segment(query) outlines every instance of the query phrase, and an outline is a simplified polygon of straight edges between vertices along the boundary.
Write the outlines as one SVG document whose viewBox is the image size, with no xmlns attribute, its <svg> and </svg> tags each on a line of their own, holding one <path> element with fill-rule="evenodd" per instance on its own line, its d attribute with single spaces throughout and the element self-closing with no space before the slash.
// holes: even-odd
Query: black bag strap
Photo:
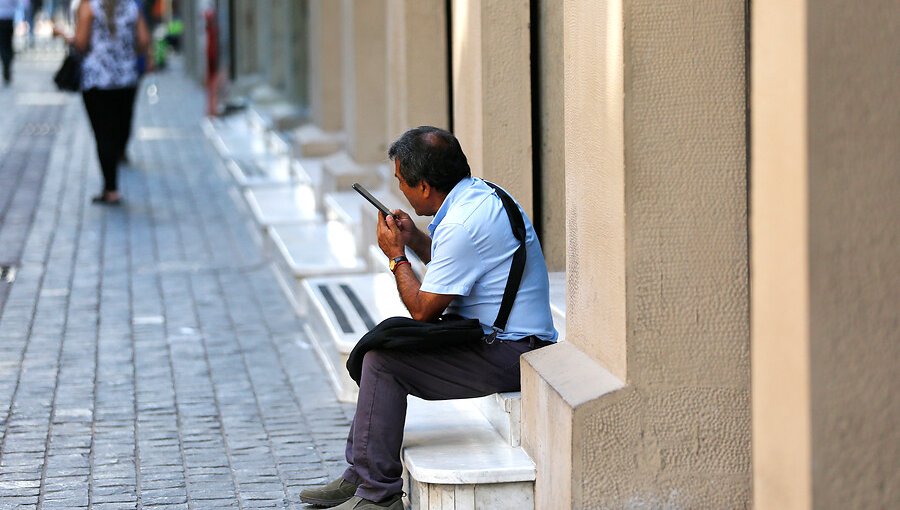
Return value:
<svg viewBox="0 0 900 510">
<path fill-rule="evenodd" d="M 488 181 L 483 181 L 495 190 L 501 201 L 510 222 L 513 234 L 519 242 L 519 246 L 513 256 L 509 277 L 504 292 L 498 315 L 492 327 L 493 331 L 486 339 L 488 343 L 492 343 L 496 337 L 497 333 L 503 331 L 506 327 L 508 319 L 518 291 L 525 268 L 526 258 L 526 232 L 524 220 L 515 202 L 502 188 Z"/>
</svg>

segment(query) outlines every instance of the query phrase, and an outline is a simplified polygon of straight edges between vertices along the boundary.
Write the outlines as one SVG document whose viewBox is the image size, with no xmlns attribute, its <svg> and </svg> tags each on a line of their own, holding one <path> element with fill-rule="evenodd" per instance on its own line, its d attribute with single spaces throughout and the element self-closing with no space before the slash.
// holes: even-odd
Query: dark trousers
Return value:
<svg viewBox="0 0 900 510">
<path fill-rule="evenodd" d="M 350 466 L 343 475 L 344 480 L 361 485 L 355 495 L 378 502 L 402 491 L 402 469 L 400 454 L 407 408 L 407 394 L 427 400 L 441 400 L 478 397 L 500 392 L 520 390 L 519 355 L 547 343 L 531 344 L 527 340 L 518 342 L 496 341 L 490 345 L 482 341 L 444 349 L 424 351 L 394 350 L 374 350 L 367 353 L 364 358 L 357 408 L 347 442 L 346 458 Z"/>
<path fill-rule="evenodd" d="M 104 180 L 104 191 L 117 191 L 117 173 L 119 160 L 124 156 L 134 109 L 135 87 L 114 89 L 91 89 L 83 92 L 83 98 L 95 138 L 98 156 Z"/>
<path fill-rule="evenodd" d="M 13 46 L 14 25 L 12 19 L 0 19 L 0 61 L 2 61 L 2 70 L 4 82 L 10 82 L 12 74 L 12 65 L 14 53 Z"/>
</svg>

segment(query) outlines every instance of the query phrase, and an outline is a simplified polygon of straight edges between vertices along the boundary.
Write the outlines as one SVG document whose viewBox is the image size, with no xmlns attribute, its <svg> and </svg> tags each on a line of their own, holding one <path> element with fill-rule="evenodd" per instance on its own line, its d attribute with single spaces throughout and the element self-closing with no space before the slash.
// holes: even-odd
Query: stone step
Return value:
<svg viewBox="0 0 900 510">
<path fill-rule="evenodd" d="M 307 124 L 297 128 L 291 132 L 290 139 L 291 139 L 292 151 L 294 157 L 322 157 L 330 155 L 341 150 L 345 141 L 345 135 L 341 132 L 332 133 L 323 131 L 318 127 L 313 124 Z"/>
<path fill-rule="evenodd" d="M 510 446 L 519 447 L 521 443 L 521 392 L 506 392 L 498 393 L 479 398 L 474 400 L 478 408 L 485 417 Z"/>
<path fill-rule="evenodd" d="M 301 125 L 305 120 L 305 115 L 302 109 L 295 104 L 279 98 L 271 102 L 265 102 L 255 101 L 253 105 L 248 109 L 248 120 L 252 129 L 261 133 L 269 131 L 286 131 L 294 129 Z"/>
<path fill-rule="evenodd" d="M 310 185 L 305 183 L 279 186 L 251 187 L 244 190 L 244 197 L 257 223 L 262 229 L 267 231 L 271 227 L 277 225 L 305 223 L 324 223 L 324 218 L 317 211 L 315 193 Z"/>
<path fill-rule="evenodd" d="M 348 375 L 345 367 L 348 355 L 361 337 L 383 319 L 393 316 L 409 316 L 397 292 L 395 282 L 391 274 L 372 274 L 348 275 L 306 279 L 301 282 L 298 297 L 298 312 L 306 319 L 305 328 L 330 376 L 339 400 L 346 402 L 355 402 L 358 391 L 356 384 Z"/>
<path fill-rule="evenodd" d="M 242 187 L 293 184 L 303 183 L 293 169 L 290 158 L 273 154 L 269 154 L 246 159 L 226 159 L 226 166 L 237 184 Z"/>
<path fill-rule="evenodd" d="M 253 131 L 250 127 L 245 114 L 239 113 L 229 116 L 217 118 L 206 118 L 202 125 L 205 134 L 212 142 L 222 159 L 242 159 L 247 160 L 257 157 L 267 155 L 268 151 L 266 140 L 261 134 Z"/>
<path fill-rule="evenodd" d="M 475 403 L 469 400 L 457 400 L 430 402 L 410 397 L 409 402 L 402 452 L 406 490 L 410 507 L 419 510 L 473 509 L 494 510 L 526 510 L 534 508 L 534 494 L 535 464 L 521 448 L 511 446 L 494 428 Z"/>
<path fill-rule="evenodd" d="M 353 183 L 357 182 L 370 190 L 378 189 L 386 180 L 387 172 L 387 165 L 370 164 L 366 165 L 358 163 L 345 151 L 341 151 L 325 158 L 323 162 L 325 171 L 329 174 L 334 183 L 334 190 L 350 190 Z"/>
<path fill-rule="evenodd" d="M 566 336 L 566 276 L 565 272 L 549 272 L 550 296 L 550 304 L 554 325 L 559 334 L 558 341 L 563 341 Z"/>
</svg>

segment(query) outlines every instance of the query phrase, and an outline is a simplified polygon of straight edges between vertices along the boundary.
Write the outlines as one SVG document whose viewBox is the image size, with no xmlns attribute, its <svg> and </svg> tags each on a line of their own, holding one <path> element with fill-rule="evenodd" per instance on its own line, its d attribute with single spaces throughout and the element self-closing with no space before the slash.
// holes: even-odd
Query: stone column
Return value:
<svg viewBox="0 0 900 510">
<path fill-rule="evenodd" d="M 286 89 L 288 97 L 299 106 L 307 117 L 309 116 L 309 93 L 308 88 L 309 76 L 309 6 L 307 0 L 294 0 L 289 2 L 287 15 L 289 26 L 287 41 L 289 57 L 289 67 L 286 78 Z"/>
<path fill-rule="evenodd" d="M 332 132 L 341 130 L 343 123 L 343 94 L 342 37 L 343 29 L 342 2 L 331 0 L 309 0 L 309 64 L 308 83 L 312 121 L 323 131 Z"/>
<path fill-rule="evenodd" d="M 453 63 L 454 129 L 467 156 L 474 175 L 481 176 L 501 184 L 511 192 L 530 216 L 532 209 L 532 170 L 529 4 L 529 0 L 454 0 L 452 4 L 453 26 Z"/>
<path fill-rule="evenodd" d="M 290 13 L 291 9 L 289 3 L 294 0 L 267 0 L 269 12 L 268 26 L 265 32 L 268 48 L 268 55 L 260 55 L 261 59 L 267 62 L 269 82 L 272 87 L 287 96 L 288 74 L 291 62 L 290 30 L 302 28 L 293 26 Z"/>
<path fill-rule="evenodd" d="M 422 125 L 430 125 L 446 129 L 449 125 L 447 61 L 446 9 L 444 0 L 387 0 L 387 71 L 388 87 L 387 130 L 388 140 L 393 140 L 408 129 Z"/>
<path fill-rule="evenodd" d="M 539 137 L 540 145 L 534 149 L 540 151 L 541 179 L 540 196 L 535 196 L 534 201 L 539 201 L 542 226 L 541 245 L 549 271 L 564 271 L 566 266 L 566 203 L 564 137 L 565 132 L 563 95 L 564 89 L 563 2 L 540 1 L 536 4 L 539 9 L 537 22 L 538 58 L 531 61 L 537 62 L 539 78 L 537 90 L 532 91 L 534 101 L 538 101 L 541 116 Z"/>
<path fill-rule="evenodd" d="M 897 100 L 897 67 L 900 30 L 884 18 L 897 7 L 887 0 L 868 2 L 864 7 L 834 0 L 820 2 L 763 0 L 754 3 L 752 25 L 752 265 L 754 506 L 759 509 L 776 508 L 788 510 L 862 508 L 895 508 L 900 506 L 900 479 L 897 475 L 900 456 L 900 408 L 896 393 L 900 341 L 897 334 L 900 305 L 900 202 L 897 198 L 900 187 L 900 104 Z"/>
<path fill-rule="evenodd" d="M 257 62 L 257 8 L 257 3 L 253 0 L 236 0 L 235 17 L 235 43 L 236 72 L 239 77 L 253 74 L 258 71 Z"/>
<path fill-rule="evenodd" d="M 256 23 L 255 30 L 257 55 L 256 53 L 257 70 L 267 85 L 272 85 L 272 73 L 275 66 L 273 64 L 273 50 L 275 46 L 273 34 L 273 0 L 258 0 L 255 2 L 256 18 Z"/>
<path fill-rule="evenodd" d="M 650 0 L 612 1 L 572 0 L 563 4 L 564 50 L 564 123 L 567 219 L 567 342 L 523 356 L 523 445 L 537 464 L 536 508 L 745 508 L 750 503 L 750 394 L 746 136 L 745 127 L 745 1 L 706 2 L 701 10 Z"/>
<path fill-rule="evenodd" d="M 386 161 L 387 136 L 385 132 L 387 123 L 386 108 L 386 0 L 343 0 L 343 48 L 342 52 L 344 87 L 343 121 L 347 141 L 346 148 L 351 158 L 358 164 L 371 164 Z"/>
</svg>

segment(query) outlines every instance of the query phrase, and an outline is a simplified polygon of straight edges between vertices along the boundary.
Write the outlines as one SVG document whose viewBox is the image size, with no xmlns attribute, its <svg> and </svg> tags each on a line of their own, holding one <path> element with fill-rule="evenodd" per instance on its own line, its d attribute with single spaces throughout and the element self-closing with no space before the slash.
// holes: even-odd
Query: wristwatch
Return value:
<svg viewBox="0 0 900 510">
<path fill-rule="evenodd" d="M 390 259 L 389 264 L 389 268 L 392 273 L 394 272 L 397 266 L 403 263 L 410 263 L 406 256 L 398 256 Z"/>
</svg>

